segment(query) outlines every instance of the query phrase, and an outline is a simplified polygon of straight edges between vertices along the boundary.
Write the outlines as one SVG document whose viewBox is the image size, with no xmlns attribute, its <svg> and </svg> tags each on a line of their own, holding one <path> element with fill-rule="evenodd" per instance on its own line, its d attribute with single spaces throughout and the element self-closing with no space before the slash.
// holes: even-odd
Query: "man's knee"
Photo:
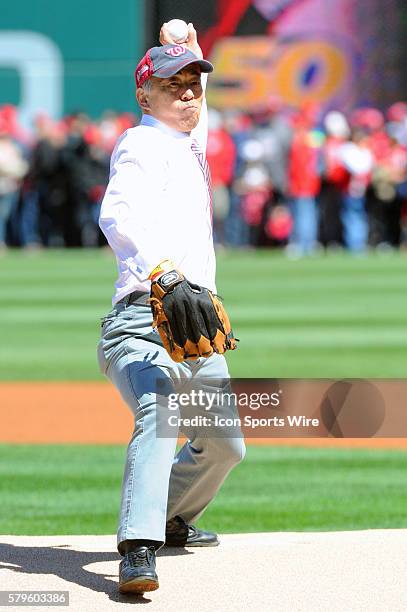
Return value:
<svg viewBox="0 0 407 612">
<path fill-rule="evenodd" d="M 212 438 L 210 441 L 209 455 L 215 463 L 226 463 L 232 466 L 237 465 L 244 458 L 246 450 L 245 444 L 243 438 Z"/>
</svg>

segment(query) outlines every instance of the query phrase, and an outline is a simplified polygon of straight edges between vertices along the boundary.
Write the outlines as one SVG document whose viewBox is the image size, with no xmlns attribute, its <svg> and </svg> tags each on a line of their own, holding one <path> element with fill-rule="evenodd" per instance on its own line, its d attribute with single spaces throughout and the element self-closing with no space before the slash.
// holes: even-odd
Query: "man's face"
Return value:
<svg viewBox="0 0 407 612">
<path fill-rule="evenodd" d="M 190 132 L 198 123 L 200 115 L 203 97 L 203 91 L 201 83 L 201 71 L 199 66 L 193 64 L 188 66 L 173 76 L 168 78 L 161 78 L 151 77 L 152 85 L 151 91 L 148 95 L 148 107 L 144 110 L 170 127 L 181 132 Z"/>
</svg>

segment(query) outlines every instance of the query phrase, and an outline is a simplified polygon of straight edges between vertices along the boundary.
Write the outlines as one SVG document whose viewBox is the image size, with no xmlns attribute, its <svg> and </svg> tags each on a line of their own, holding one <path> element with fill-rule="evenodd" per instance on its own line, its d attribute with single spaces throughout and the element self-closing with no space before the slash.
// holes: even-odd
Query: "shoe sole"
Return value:
<svg viewBox="0 0 407 612">
<path fill-rule="evenodd" d="M 142 594 L 145 592 L 153 591 L 158 589 L 159 585 L 158 581 L 151 578 L 138 577 L 131 580 L 123 584 L 119 584 L 119 593 L 127 593 Z"/>
<path fill-rule="evenodd" d="M 169 543 L 169 544 L 165 543 L 165 546 L 168 547 L 188 548 L 193 547 L 212 547 L 219 546 L 220 542 L 218 541 L 214 541 L 216 542 L 204 543 L 199 543 L 201 542 L 193 543 L 177 544 L 173 544 Z"/>
</svg>

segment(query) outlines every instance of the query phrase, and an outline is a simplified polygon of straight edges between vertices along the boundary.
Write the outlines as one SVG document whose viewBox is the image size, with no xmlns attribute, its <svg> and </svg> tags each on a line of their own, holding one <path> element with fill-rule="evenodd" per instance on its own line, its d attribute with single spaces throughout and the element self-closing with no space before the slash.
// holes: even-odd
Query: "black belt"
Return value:
<svg viewBox="0 0 407 612">
<path fill-rule="evenodd" d="M 126 306 L 134 304 L 143 305 L 149 305 L 149 301 L 150 295 L 148 292 L 138 291 L 134 291 L 123 298 L 118 302 L 126 304 Z"/>
</svg>

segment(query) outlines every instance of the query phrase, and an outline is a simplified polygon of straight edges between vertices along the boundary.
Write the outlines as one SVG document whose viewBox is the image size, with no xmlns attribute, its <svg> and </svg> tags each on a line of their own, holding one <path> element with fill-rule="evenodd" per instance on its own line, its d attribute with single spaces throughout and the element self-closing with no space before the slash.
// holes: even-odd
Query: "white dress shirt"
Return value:
<svg viewBox="0 0 407 612">
<path fill-rule="evenodd" d="M 207 131 L 207 111 L 204 103 L 198 127 L 189 134 L 176 131 L 151 116 L 144 115 L 139 126 L 129 129 L 119 138 L 111 158 L 110 178 L 101 209 L 99 224 L 116 256 L 119 274 L 112 301 L 113 305 L 134 290 L 150 291 L 149 273 L 164 259 L 170 259 L 188 280 L 206 287 L 215 292 L 215 256 L 213 243 L 211 203 L 204 171 L 191 147 L 194 138 L 205 154 Z"/>
</svg>

